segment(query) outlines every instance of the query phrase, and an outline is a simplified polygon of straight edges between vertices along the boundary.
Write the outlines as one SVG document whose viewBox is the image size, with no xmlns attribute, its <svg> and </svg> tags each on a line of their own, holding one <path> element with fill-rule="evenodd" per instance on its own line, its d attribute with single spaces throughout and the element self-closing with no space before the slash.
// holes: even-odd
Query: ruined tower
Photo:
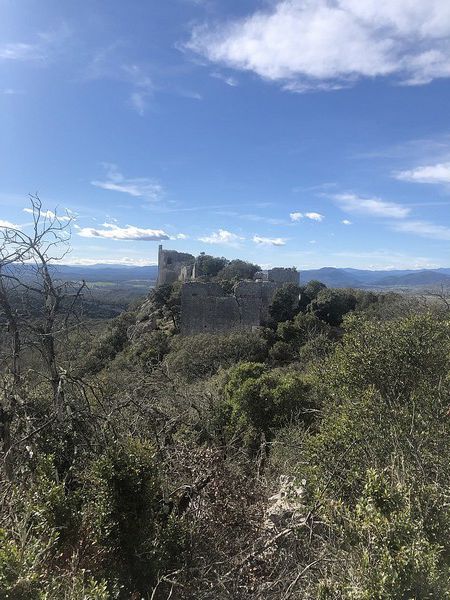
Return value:
<svg viewBox="0 0 450 600">
<path fill-rule="evenodd" d="M 167 284 L 171 284 L 179 280 L 187 281 L 191 278 L 193 267 L 195 263 L 195 258 L 192 254 L 178 252 L 173 250 L 164 250 L 162 245 L 159 245 L 158 254 L 158 273 L 157 286 Z"/>
</svg>

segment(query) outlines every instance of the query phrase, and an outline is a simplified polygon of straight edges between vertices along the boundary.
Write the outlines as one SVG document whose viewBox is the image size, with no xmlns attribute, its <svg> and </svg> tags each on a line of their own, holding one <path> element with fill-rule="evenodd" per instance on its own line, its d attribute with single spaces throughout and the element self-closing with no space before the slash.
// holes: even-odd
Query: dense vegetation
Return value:
<svg viewBox="0 0 450 600">
<path fill-rule="evenodd" d="M 4 233 L 0 274 L 1 366 L 1 432 L 0 597 L 11 600 L 203 599 L 442 600 L 450 597 L 450 554 L 449 377 L 450 325 L 447 305 L 428 305 L 398 295 L 330 289 L 314 281 L 301 287 L 286 285 L 276 293 L 269 322 L 259 332 L 178 336 L 179 292 L 177 285 L 152 292 L 146 302 L 93 329 L 82 309 L 85 290 L 54 282 L 46 269 L 48 227 L 59 232 L 59 222 L 43 223 L 38 220 L 39 238 L 24 250 L 27 241 L 11 231 Z M 8 260 L 34 261 L 36 278 L 32 286 L 11 278 Z M 209 277 L 226 268 L 231 281 L 249 273 L 245 264 L 225 265 Z M 25 298 L 33 292 L 32 310 Z"/>
</svg>

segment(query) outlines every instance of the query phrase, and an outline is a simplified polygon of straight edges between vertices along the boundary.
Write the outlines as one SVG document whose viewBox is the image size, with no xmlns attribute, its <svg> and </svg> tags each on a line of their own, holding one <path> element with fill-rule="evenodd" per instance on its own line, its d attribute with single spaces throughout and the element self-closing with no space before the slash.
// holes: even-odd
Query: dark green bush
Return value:
<svg viewBox="0 0 450 600">
<path fill-rule="evenodd" d="M 143 595 L 149 592 L 156 582 L 158 573 L 175 565 L 182 551 L 183 539 L 182 531 L 170 513 L 170 506 L 165 501 L 155 460 L 155 451 L 151 444 L 130 439 L 125 442 L 112 443 L 103 456 L 95 461 L 87 472 L 84 494 L 86 499 L 83 510 L 83 527 L 97 551 L 98 556 L 103 556 L 103 564 L 98 565 L 101 574 L 102 570 L 108 578 L 118 578 L 129 594 L 138 592 Z"/>
<path fill-rule="evenodd" d="M 264 361 L 267 356 L 267 342 L 258 334 L 242 332 L 234 332 L 226 334 L 203 334 L 174 338 L 171 345 L 171 351 L 167 356 L 166 360 L 170 374 L 181 377 L 187 381 L 193 381 L 213 375 L 221 368 L 227 368 L 241 361 Z"/>
<path fill-rule="evenodd" d="M 224 389 L 223 418 L 228 429 L 235 432 L 242 432 L 250 445 L 256 443 L 259 437 L 264 434 L 266 440 L 270 440 L 276 430 L 292 421 L 301 421 L 307 424 L 312 421 L 313 411 L 309 386 L 305 381 L 302 375 L 296 372 L 288 372 L 269 370 L 265 364 L 248 362 L 240 364 L 229 371 Z"/>
</svg>

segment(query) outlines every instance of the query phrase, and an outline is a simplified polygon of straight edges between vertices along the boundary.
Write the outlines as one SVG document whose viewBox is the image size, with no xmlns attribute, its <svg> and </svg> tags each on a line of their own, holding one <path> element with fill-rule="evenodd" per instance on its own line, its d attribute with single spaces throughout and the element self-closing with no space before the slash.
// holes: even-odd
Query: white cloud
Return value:
<svg viewBox="0 0 450 600">
<path fill-rule="evenodd" d="M 150 77 L 144 72 L 142 68 L 134 64 L 132 65 L 124 65 L 122 69 L 124 73 L 124 78 L 130 82 L 134 88 L 130 96 L 130 104 L 140 116 L 144 115 L 149 105 L 149 101 L 154 91 L 153 83 Z"/>
<path fill-rule="evenodd" d="M 235 245 L 245 238 L 226 230 L 220 229 L 217 231 L 212 233 L 208 236 L 200 237 L 199 241 L 210 244 L 214 244 Z"/>
<path fill-rule="evenodd" d="M 347 219 L 343 219 L 341 222 L 342 224 L 347 225 L 351 225 L 352 223 L 351 221 Z"/>
<path fill-rule="evenodd" d="M 354 194 L 346 193 L 344 194 L 337 194 L 333 196 L 341 208 L 346 211 L 382 217 L 401 219 L 407 217 L 410 212 L 411 208 L 395 203 L 387 202 L 377 198 L 363 198 Z"/>
<path fill-rule="evenodd" d="M 13 42 L 5 43 L 0 45 L 0 61 L 31 62 L 47 62 L 51 56 L 55 56 L 61 51 L 67 48 L 67 39 L 71 36 L 71 32 L 67 24 L 63 22 L 57 29 L 37 33 L 33 42 Z"/>
<path fill-rule="evenodd" d="M 324 215 L 321 214 L 316 212 L 309 212 L 305 214 L 305 217 L 311 220 L 320 222 L 324 219 Z"/>
<path fill-rule="evenodd" d="M 42 50 L 40 44 L 18 43 L 7 43 L 0 46 L 0 60 L 23 61 L 28 61 L 41 60 L 43 56 Z"/>
<path fill-rule="evenodd" d="M 139 197 L 154 201 L 159 199 L 163 194 L 163 187 L 157 182 L 148 178 L 125 178 L 115 164 L 103 163 L 106 170 L 106 180 L 93 180 L 91 184 L 102 189 L 124 193 L 135 197 Z"/>
<path fill-rule="evenodd" d="M 9 221 L 0 219 L 0 228 L 4 228 L 9 229 L 7 228 L 16 229 L 20 229 L 20 226 L 13 223 Z"/>
<path fill-rule="evenodd" d="M 51 220 L 56 219 L 62 222 L 68 222 L 75 218 L 75 217 L 68 214 L 62 215 L 60 215 L 50 210 L 43 210 L 40 214 L 41 217 Z M 34 213 L 33 209 L 29 208 L 25 208 L 24 207 L 23 212 L 30 214 Z M 66 211 L 69 212 L 71 211 Z"/>
<path fill-rule="evenodd" d="M 413 85 L 426 83 L 436 78 L 450 76 L 450 3 L 445 0 L 306 0 L 280 0 L 268 3 L 270 7 L 226 24 L 208 25 L 194 29 L 187 47 L 214 62 L 228 67 L 255 72 L 264 79 L 281 82 L 286 89 L 302 92 L 312 89 L 326 90 L 347 86 L 364 77 L 394 76 L 401 82 Z"/>
<path fill-rule="evenodd" d="M 152 79 L 148 73 L 148 68 L 124 60 L 122 54 L 123 50 L 121 41 L 117 41 L 99 50 L 93 57 L 91 61 L 85 70 L 85 79 L 92 80 L 106 79 L 124 84 L 129 88 L 128 93 L 128 105 L 142 117 L 148 108 L 151 100 L 155 92 L 156 87 Z"/>
<path fill-rule="evenodd" d="M 392 225 L 392 228 L 396 231 L 404 233 L 409 233 L 417 235 L 421 237 L 443 240 L 450 240 L 450 227 L 439 225 L 424 221 L 411 221 L 407 220 L 405 221 L 399 222 Z"/>
<path fill-rule="evenodd" d="M 145 229 L 130 225 L 126 225 L 125 227 L 120 227 L 112 223 L 105 223 L 102 225 L 103 229 L 97 228 L 91 228 L 87 227 L 79 229 L 78 233 L 81 237 L 92 238 L 101 238 L 114 240 L 141 241 L 157 241 L 170 239 L 170 236 L 162 230 Z"/>
<path fill-rule="evenodd" d="M 179 233 L 175 235 L 173 239 L 185 240 L 189 238 L 190 237 L 186 234 L 182 233 Z"/>
<path fill-rule="evenodd" d="M 395 177 L 400 180 L 419 183 L 440 184 L 450 184 L 450 162 L 440 163 L 433 165 L 421 166 L 411 170 L 407 170 L 396 173 Z"/>
<path fill-rule="evenodd" d="M 253 241 L 253 242 L 259 245 L 284 246 L 286 243 L 286 239 L 282 238 L 269 238 L 256 235 L 252 237 Z"/>
<path fill-rule="evenodd" d="M 324 215 L 321 214 L 316 212 L 309 212 L 305 213 L 297 212 L 292 212 L 291 214 L 290 212 L 290 217 L 291 221 L 296 222 L 300 221 L 301 219 L 306 218 L 315 221 L 321 221 L 324 219 Z"/>
<path fill-rule="evenodd" d="M 145 258 L 122 257 L 105 259 L 106 258 L 87 258 L 69 257 L 67 260 L 65 259 L 63 264 L 77 266 L 77 265 L 84 266 L 89 266 L 102 264 L 103 265 L 114 265 L 137 266 L 145 266 L 156 265 L 156 262 L 150 262 Z"/>
</svg>

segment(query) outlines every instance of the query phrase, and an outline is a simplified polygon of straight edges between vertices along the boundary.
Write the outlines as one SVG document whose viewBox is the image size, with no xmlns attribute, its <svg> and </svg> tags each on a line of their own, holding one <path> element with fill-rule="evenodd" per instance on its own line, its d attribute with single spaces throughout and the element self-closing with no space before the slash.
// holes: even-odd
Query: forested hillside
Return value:
<svg viewBox="0 0 450 600">
<path fill-rule="evenodd" d="M 0 433 L 1 437 L 0 598 L 19 600 L 199 599 L 370 600 L 450 599 L 450 447 L 450 316 L 445 296 L 432 304 L 399 295 L 329 288 L 314 280 L 301 288 L 289 283 L 276 292 L 269 321 L 257 332 L 179 336 L 179 283 L 152 291 L 146 301 L 100 324 L 83 311 L 86 286 L 57 282 L 47 265 L 66 241 L 64 222 L 39 219 L 40 203 L 33 206 L 36 228 L 31 237 L 10 229 L 2 230 L 0 275 L 1 379 Z M 22 282 L 10 265 L 23 261 L 34 266 L 33 277 Z M 230 268 L 219 280 L 228 290 L 241 272 Z"/>
</svg>

